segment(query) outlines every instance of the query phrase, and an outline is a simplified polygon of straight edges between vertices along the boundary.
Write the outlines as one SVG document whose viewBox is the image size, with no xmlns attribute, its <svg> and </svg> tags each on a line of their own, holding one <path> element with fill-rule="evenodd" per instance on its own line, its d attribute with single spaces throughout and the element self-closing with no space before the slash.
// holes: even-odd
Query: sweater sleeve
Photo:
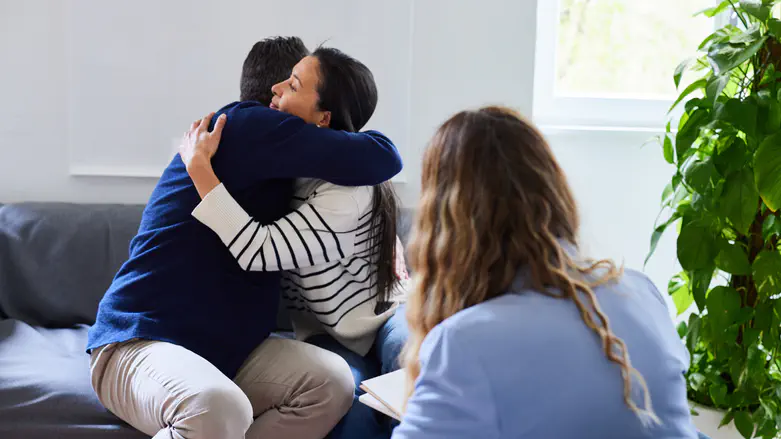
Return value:
<svg viewBox="0 0 781 439">
<path fill-rule="evenodd" d="M 314 178 L 344 186 L 372 186 L 388 180 L 400 172 L 402 167 L 401 158 L 394 144 L 384 135 L 375 131 L 355 133 L 320 128 L 297 117 L 257 105 L 251 106 L 241 103 L 225 111 L 229 119 L 224 128 L 219 148 L 212 162 L 216 175 L 231 190 L 245 188 L 260 181 L 283 178 Z"/>
<path fill-rule="evenodd" d="M 215 232 L 243 269 L 250 271 L 274 271 L 295 269 L 314 266 L 345 258 L 353 255 L 359 222 L 368 220 L 369 214 L 361 216 L 361 212 L 370 201 L 356 195 L 358 190 L 328 185 L 294 211 L 269 225 L 264 225 L 250 217 L 228 192 L 224 185 L 220 184 L 205 197 L 192 213 L 195 218 Z"/>
<path fill-rule="evenodd" d="M 420 351 L 421 370 L 401 423 L 394 431 L 391 439 L 464 439 L 481 438 L 485 439 L 500 438 L 500 434 L 495 416 L 495 403 L 487 385 L 488 379 L 484 371 L 474 355 L 469 355 L 463 348 L 462 343 L 440 323 L 426 336 Z"/>
</svg>

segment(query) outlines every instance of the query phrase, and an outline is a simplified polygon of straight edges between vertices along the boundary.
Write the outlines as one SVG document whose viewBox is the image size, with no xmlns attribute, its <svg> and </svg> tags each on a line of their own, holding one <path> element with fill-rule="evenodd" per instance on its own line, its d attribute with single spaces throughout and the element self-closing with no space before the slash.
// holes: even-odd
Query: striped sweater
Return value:
<svg viewBox="0 0 781 439">
<path fill-rule="evenodd" d="M 293 203 L 294 211 L 271 224 L 265 226 L 252 218 L 220 184 L 206 196 L 193 212 L 193 216 L 216 233 L 243 269 L 250 271 L 272 271 L 285 270 L 282 282 L 282 294 L 289 310 L 297 338 L 304 340 L 317 333 L 328 333 L 349 349 L 361 355 L 366 355 L 372 346 L 377 330 L 396 310 L 396 303 L 404 300 L 404 283 L 392 292 L 392 306 L 380 314 L 374 314 L 377 303 L 376 263 L 379 248 L 371 245 L 373 188 L 368 186 L 358 187 L 346 187 L 311 179 L 300 179 L 296 185 L 296 193 Z"/>
</svg>

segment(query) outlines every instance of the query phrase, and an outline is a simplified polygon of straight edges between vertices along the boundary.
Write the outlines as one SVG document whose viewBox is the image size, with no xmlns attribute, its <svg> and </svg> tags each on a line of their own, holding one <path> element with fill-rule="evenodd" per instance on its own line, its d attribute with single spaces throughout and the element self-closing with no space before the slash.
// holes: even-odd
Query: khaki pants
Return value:
<svg viewBox="0 0 781 439">
<path fill-rule="evenodd" d="M 293 340 L 269 338 L 253 352 L 232 381 L 206 360 L 185 348 L 165 342 L 139 340 L 105 346 L 94 350 L 91 357 L 91 373 L 92 385 L 101 403 L 118 417 L 155 439 L 322 439 L 336 424 L 352 405 L 354 389 L 353 379 L 348 364 L 337 355 L 317 347 Z"/>
</svg>

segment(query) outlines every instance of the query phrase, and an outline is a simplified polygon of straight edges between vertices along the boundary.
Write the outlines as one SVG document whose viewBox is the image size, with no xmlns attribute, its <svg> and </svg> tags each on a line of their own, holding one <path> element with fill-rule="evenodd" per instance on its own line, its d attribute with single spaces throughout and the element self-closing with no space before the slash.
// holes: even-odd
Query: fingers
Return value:
<svg viewBox="0 0 781 439">
<path fill-rule="evenodd" d="M 201 121 L 201 119 L 199 119 L 195 121 L 191 124 L 189 131 L 193 131 L 194 130 L 200 125 Z"/>
<path fill-rule="evenodd" d="M 222 131 L 228 117 L 224 114 L 221 115 L 220 115 L 215 124 L 215 126 L 212 132 L 212 136 L 216 136 L 218 140 L 221 136 Z"/>
<path fill-rule="evenodd" d="M 211 120 L 215 113 L 211 111 L 206 117 L 202 119 L 199 126 L 198 125 L 198 130 L 201 132 L 206 132 L 211 122 Z"/>
</svg>

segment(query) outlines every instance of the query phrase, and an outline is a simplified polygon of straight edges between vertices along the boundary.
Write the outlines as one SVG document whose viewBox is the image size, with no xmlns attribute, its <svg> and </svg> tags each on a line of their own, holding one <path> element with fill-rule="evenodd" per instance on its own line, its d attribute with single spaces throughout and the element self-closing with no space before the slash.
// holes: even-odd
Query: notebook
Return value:
<svg viewBox="0 0 781 439">
<path fill-rule="evenodd" d="M 400 421 L 402 410 L 406 396 L 406 371 L 402 369 L 364 381 L 363 381 L 359 387 L 367 393 L 358 397 L 360 402 L 388 416 Z"/>
</svg>

